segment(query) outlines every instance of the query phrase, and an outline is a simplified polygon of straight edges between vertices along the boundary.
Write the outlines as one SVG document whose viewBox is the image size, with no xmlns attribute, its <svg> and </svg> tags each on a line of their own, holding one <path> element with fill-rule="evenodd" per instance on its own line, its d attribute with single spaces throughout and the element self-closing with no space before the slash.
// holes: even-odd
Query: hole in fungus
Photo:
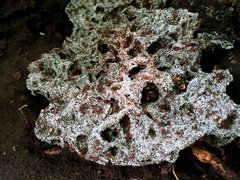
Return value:
<svg viewBox="0 0 240 180">
<path fill-rule="evenodd" d="M 177 41 L 179 37 L 179 36 L 178 32 L 170 32 L 168 33 L 169 37 L 170 37 L 175 41 Z"/>
<path fill-rule="evenodd" d="M 81 152 L 81 158 L 85 158 L 84 157 L 87 153 L 88 152 L 88 148 L 86 147 L 82 149 L 81 148 L 80 154 Z"/>
<path fill-rule="evenodd" d="M 93 17 L 93 18 L 90 19 L 90 21 L 92 21 L 94 23 L 98 23 L 97 19 Z"/>
<path fill-rule="evenodd" d="M 166 66 L 162 65 L 164 66 L 160 65 L 160 62 L 158 61 L 154 61 L 154 67 L 158 69 L 156 70 L 162 71 L 166 71 L 170 69 L 171 68 Z"/>
<path fill-rule="evenodd" d="M 110 128 L 106 128 L 105 130 L 100 133 L 100 135 L 104 141 L 112 142 L 117 136 L 118 134 L 115 130 Z"/>
<path fill-rule="evenodd" d="M 194 108 L 192 104 L 185 103 L 181 106 L 180 107 L 181 115 L 185 115 L 190 116 L 194 113 Z"/>
<path fill-rule="evenodd" d="M 99 77 L 103 77 L 108 73 L 102 70 L 98 73 L 97 74 L 96 76 L 95 76 L 97 80 Z"/>
<path fill-rule="evenodd" d="M 147 48 L 147 52 L 150 54 L 155 54 L 158 50 L 162 48 L 166 48 L 167 47 L 166 40 L 164 40 L 161 38 L 158 39 L 158 40 L 154 42 Z"/>
<path fill-rule="evenodd" d="M 166 103 L 164 103 L 159 106 L 159 111 L 162 112 L 169 112 L 171 109 L 170 105 Z"/>
<path fill-rule="evenodd" d="M 140 4 L 138 1 L 137 3 L 136 0 L 132 0 L 128 7 L 133 7 L 138 9 L 142 8 L 142 4 L 140 0 Z M 134 11 L 133 12 L 134 14 Z"/>
<path fill-rule="evenodd" d="M 131 6 L 129 6 L 125 9 L 123 13 L 124 13 L 130 22 L 134 20 L 135 18 L 136 20 L 135 10 L 136 9 L 132 7 L 134 6 L 129 5 Z"/>
<path fill-rule="evenodd" d="M 109 49 L 107 44 L 104 44 L 100 42 L 99 44 L 98 42 L 98 50 L 102 53 L 100 54 L 104 54 L 107 53 Z"/>
<path fill-rule="evenodd" d="M 231 126 L 233 122 L 236 117 L 237 116 L 235 112 L 231 112 L 233 113 L 228 114 L 227 118 L 223 120 L 220 124 L 220 128 L 227 129 L 229 129 Z"/>
<path fill-rule="evenodd" d="M 89 73 L 88 76 L 90 82 L 92 83 L 93 82 L 93 78 L 91 73 Z"/>
<path fill-rule="evenodd" d="M 131 141 L 132 137 L 132 135 L 130 133 L 131 124 L 130 123 L 130 118 L 126 115 L 124 116 L 123 117 L 120 121 L 121 122 L 119 122 L 122 129 L 123 129 L 123 133 L 127 135 L 125 137 L 127 142 L 129 143 Z"/>
<path fill-rule="evenodd" d="M 42 72 L 45 76 L 50 77 L 55 77 L 56 75 L 56 73 L 53 69 L 49 68 L 45 68 L 47 69 L 43 69 Z"/>
<path fill-rule="evenodd" d="M 169 8 L 171 6 L 172 0 L 167 0 L 166 3 L 166 8 Z"/>
<path fill-rule="evenodd" d="M 105 91 L 104 84 L 104 82 L 100 80 L 98 84 L 96 86 L 96 90 L 101 93 Z"/>
<path fill-rule="evenodd" d="M 120 129 L 116 128 L 114 128 L 113 134 L 112 132 L 113 137 L 117 137 L 120 131 Z"/>
<path fill-rule="evenodd" d="M 119 63 L 121 59 L 119 57 L 115 57 L 115 58 L 108 59 L 107 62 L 108 63 Z"/>
<path fill-rule="evenodd" d="M 208 50 L 209 51 L 202 51 L 202 55 L 200 60 L 200 64 L 203 71 L 208 73 L 212 72 L 212 71 L 215 67 L 220 65 L 220 63 L 224 60 L 226 60 L 227 54 L 229 51 L 222 49 L 216 49 L 212 51 Z"/>
<path fill-rule="evenodd" d="M 96 60 L 92 60 L 90 61 L 91 65 L 94 65 L 98 63 L 99 61 L 95 59 Z"/>
<path fill-rule="evenodd" d="M 44 69 L 44 65 L 41 61 L 40 63 L 39 61 L 38 66 L 39 71 L 43 71 Z"/>
<path fill-rule="evenodd" d="M 152 1 L 142 1 L 142 3 L 143 7 L 147 9 L 151 9 L 152 5 Z"/>
<path fill-rule="evenodd" d="M 114 156 L 118 155 L 117 154 L 118 149 L 115 145 L 114 147 L 110 147 L 107 151 L 107 154 Z"/>
<path fill-rule="evenodd" d="M 164 66 L 162 67 L 158 67 L 157 70 L 161 71 L 165 71 L 169 69 L 169 67 Z"/>
<path fill-rule="evenodd" d="M 186 92 L 187 87 L 189 82 L 193 77 L 191 75 L 187 74 L 183 74 L 173 77 L 174 88 L 176 93 Z"/>
<path fill-rule="evenodd" d="M 151 119 L 153 119 L 152 115 L 148 112 L 145 112 L 146 115 Z"/>
<path fill-rule="evenodd" d="M 235 78 L 234 79 L 231 83 L 230 81 L 230 83 L 226 88 L 226 94 L 235 102 L 233 103 L 240 104 L 240 90 L 239 92 L 240 87 L 240 83 L 237 82 Z"/>
<path fill-rule="evenodd" d="M 132 44 L 133 40 L 132 36 L 128 36 L 127 38 L 126 36 L 126 40 L 123 46 L 125 48 L 127 48 Z M 138 44 L 141 42 L 137 41 Z"/>
<path fill-rule="evenodd" d="M 115 7 L 109 12 L 110 13 L 106 15 L 109 17 L 111 16 L 111 19 L 119 21 L 119 19 L 121 19 L 120 15 L 119 14 L 119 13 L 122 9 L 119 7 Z"/>
<path fill-rule="evenodd" d="M 58 53 L 58 54 L 61 59 L 66 59 L 66 54 L 61 52 Z"/>
<path fill-rule="evenodd" d="M 104 13 L 105 9 L 102 7 L 97 6 L 96 9 L 96 13 Z"/>
<path fill-rule="evenodd" d="M 60 129 L 57 129 L 54 135 L 56 136 L 60 136 L 62 132 L 61 131 Z"/>
<path fill-rule="evenodd" d="M 150 136 L 153 138 L 155 138 L 156 137 L 156 133 L 154 129 L 150 128 L 148 134 Z"/>
<path fill-rule="evenodd" d="M 53 139 L 52 141 L 51 139 L 51 144 L 55 145 L 54 144 L 56 145 L 61 143 L 61 141 L 57 139 Z"/>
<path fill-rule="evenodd" d="M 111 98 L 109 102 L 111 107 L 109 111 L 110 111 L 109 114 L 110 115 L 114 113 L 118 113 L 120 110 L 120 108 L 118 104 L 118 101 L 113 98 Z"/>
<path fill-rule="evenodd" d="M 27 96 L 28 98 L 29 96 L 29 102 L 33 102 L 28 104 L 28 108 L 34 108 L 34 111 L 36 108 L 39 112 L 40 110 L 41 109 L 45 109 L 49 104 L 49 100 L 45 97 L 39 94 L 38 94 L 35 96 L 34 97 L 31 93 L 30 95 L 30 91 L 28 91 Z M 55 103 L 57 100 L 56 98 Z M 53 101 L 52 99 L 51 101 Z"/>
<path fill-rule="evenodd" d="M 136 16 L 131 16 L 133 17 L 127 17 L 129 22 L 134 21 L 132 20 L 136 19 Z"/>
<path fill-rule="evenodd" d="M 72 64 L 69 69 L 71 77 L 72 76 L 81 75 L 82 73 L 81 69 L 79 68 L 77 64 Z"/>
<path fill-rule="evenodd" d="M 157 86 L 153 83 L 147 83 L 147 85 L 143 88 L 142 93 L 141 103 L 144 105 L 147 105 L 152 102 L 156 102 L 158 100 L 159 96 L 159 92 Z"/>
<path fill-rule="evenodd" d="M 87 140 L 87 136 L 82 134 L 78 135 L 80 136 L 77 136 L 76 140 L 82 142 L 86 142 Z"/>
<path fill-rule="evenodd" d="M 184 34 L 184 30 L 188 29 L 187 28 L 188 23 L 187 22 L 183 22 L 181 26 L 182 26 L 183 31 L 183 35 L 185 35 L 186 31 Z"/>
<path fill-rule="evenodd" d="M 120 123 L 119 121 L 121 128 L 122 126 L 123 132 L 124 133 L 126 134 L 130 132 L 130 118 L 126 115 L 124 116 L 123 117 L 120 121 Z"/>
<path fill-rule="evenodd" d="M 127 53 L 129 56 L 135 57 L 142 52 L 142 48 L 143 48 L 140 42 L 139 41 L 135 41 L 134 46 L 134 47 L 130 49 Z"/>
<path fill-rule="evenodd" d="M 129 72 L 129 76 L 132 80 L 134 77 L 134 75 L 138 74 L 141 70 L 146 68 L 146 66 L 144 65 L 140 65 L 140 66 L 132 68 Z"/>
</svg>

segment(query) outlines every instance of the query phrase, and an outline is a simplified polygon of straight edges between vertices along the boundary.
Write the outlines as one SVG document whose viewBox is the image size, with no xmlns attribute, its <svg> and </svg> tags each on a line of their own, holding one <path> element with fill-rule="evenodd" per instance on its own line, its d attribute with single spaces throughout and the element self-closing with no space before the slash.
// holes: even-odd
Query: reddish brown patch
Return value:
<svg viewBox="0 0 240 180">
<path fill-rule="evenodd" d="M 208 100 L 208 104 L 212 107 L 213 107 L 214 103 L 211 99 L 209 102 Z"/>
<path fill-rule="evenodd" d="M 141 32 L 141 36 L 145 36 L 151 34 L 150 30 L 149 32 Z"/>
<path fill-rule="evenodd" d="M 190 50 L 190 52 L 195 52 L 200 50 L 196 47 L 192 47 Z"/>
<path fill-rule="evenodd" d="M 126 139 L 131 139 L 132 138 L 132 134 L 128 133 L 127 135 L 126 133 Z M 128 127 L 129 129 L 131 128 L 129 127 Z"/>
<path fill-rule="evenodd" d="M 135 154 L 132 154 L 125 158 L 125 160 L 129 161 L 127 160 L 131 160 L 135 158 Z"/>
<path fill-rule="evenodd" d="M 175 11 L 172 16 L 172 17 L 174 21 L 178 18 L 178 15 Z"/>
<path fill-rule="evenodd" d="M 216 79 L 219 84 L 224 78 L 225 77 L 221 74 L 217 74 Z"/>
<path fill-rule="evenodd" d="M 85 158 L 86 153 L 87 155 L 88 149 L 87 148 L 83 148 L 80 153 L 80 156 L 82 159 Z"/>
<path fill-rule="evenodd" d="M 144 76 L 140 79 L 144 80 L 142 81 L 149 80 L 149 77 L 148 76 Z"/>
<path fill-rule="evenodd" d="M 162 129 L 161 128 L 162 134 L 169 134 L 170 132 L 168 130 Z"/>
<path fill-rule="evenodd" d="M 112 153 L 111 152 L 107 152 L 106 155 L 107 157 L 111 157 L 112 155 Z"/>
<path fill-rule="evenodd" d="M 78 92 L 72 92 L 73 97 L 76 97 L 78 94 Z"/>
<path fill-rule="evenodd" d="M 89 156 L 89 159 L 93 161 L 98 161 L 99 159 L 99 157 L 91 156 Z"/>
<path fill-rule="evenodd" d="M 59 128 L 54 134 L 54 136 L 60 136 L 61 134 L 61 130 Z"/>
<path fill-rule="evenodd" d="M 102 81 L 100 81 L 96 88 L 97 91 L 100 92 L 104 92 L 105 90 L 104 86 L 103 88 L 104 84 Z"/>
<path fill-rule="evenodd" d="M 173 36 L 177 34 L 177 32 L 175 31 L 170 32 L 168 34 L 169 36 Z"/>
<path fill-rule="evenodd" d="M 79 109 L 81 113 L 82 112 L 85 112 L 87 109 L 87 105 L 85 104 L 81 104 Z"/>
<path fill-rule="evenodd" d="M 180 132 L 177 132 L 174 134 L 178 135 L 182 135 L 184 133 Z"/>
<path fill-rule="evenodd" d="M 215 111 L 211 111 L 210 113 L 209 111 L 209 115 L 214 115 L 218 112 Z M 203 111 L 202 109 L 201 114 Z"/>
<path fill-rule="evenodd" d="M 86 141 L 87 140 L 87 136 L 82 134 L 80 135 L 75 139 L 78 141 Z"/>
<path fill-rule="evenodd" d="M 121 85 L 116 85 L 118 86 L 115 86 L 111 88 L 113 91 L 117 91 L 117 90 L 121 89 Z"/>
<path fill-rule="evenodd" d="M 101 107 L 96 107 L 96 108 L 92 110 L 92 113 L 102 114 L 103 113 L 103 109 L 99 108 Z"/>
<path fill-rule="evenodd" d="M 88 90 L 90 89 L 90 85 L 88 84 L 87 84 L 83 87 L 82 92 L 83 93 Z"/>
<path fill-rule="evenodd" d="M 95 140 L 96 147 L 97 146 L 99 146 L 101 144 L 99 140 Z"/>
<path fill-rule="evenodd" d="M 185 47 L 193 46 L 191 45 L 193 44 L 189 41 L 185 41 Z"/>
<path fill-rule="evenodd" d="M 52 148 L 44 151 L 45 154 L 50 155 L 54 155 L 59 154 L 62 150 L 62 148 L 60 147 L 54 147 L 56 148 Z"/>
<path fill-rule="evenodd" d="M 100 151 L 103 149 L 100 147 L 96 147 L 95 150 Z"/>
<path fill-rule="evenodd" d="M 217 122 L 222 119 L 221 116 L 216 117 L 218 118 L 214 118 L 214 121 Z"/>
<path fill-rule="evenodd" d="M 117 133 L 120 133 L 121 129 L 115 128 L 114 127 L 114 131 Z"/>
<path fill-rule="evenodd" d="M 55 121 L 58 123 L 60 123 L 61 119 L 59 118 Z"/>
<path fill-rule="evenodd" d="M 120 42 L 116 41 L 112 43 L 114 44 L 113 45 L 118 49 L 120 48 Z"/>
<path fill-rule="evenodd" d="M 60 107 L 56 107 L 55 109 L 55 113 L 58 114 L 60 111 Z"/>
</svg>

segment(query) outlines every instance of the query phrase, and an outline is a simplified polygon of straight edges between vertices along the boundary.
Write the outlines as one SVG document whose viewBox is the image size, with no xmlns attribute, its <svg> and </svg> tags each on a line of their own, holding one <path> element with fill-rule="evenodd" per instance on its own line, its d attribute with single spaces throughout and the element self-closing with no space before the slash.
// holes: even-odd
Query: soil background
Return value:
<svg viewBox="0 0 240 180">
<path fill-rule="evenodd" d="M 0 113 L 0 180 L 8 179 L 12 180 L 19 179 L 59 179 L 127 179 L 132 180 L 139 179 L 175 179 L 172 169 L 172 165 L 165 162 L 161 164 L 152 165 L 141 167 L 124 167 L 104 166 L 81 159 L 76 153 L 72 153 L 65 149 L 58 154 L 50 155 L 45 154 L 44 151 L 54 147 L 39 141 L 35 136 L 33 131 L 35 122 L 41 109 L 47 106 L 47 100 L 40 96 L 32 96 L 26 88 L 26 81 L 28 74 L 27 68 L 30 63 L 38 59 L 41 54 L 49 51 L 53 48 L 60 47 L 65 37 L 71 35 L 72 25 L 67 16 L 64 10 L 69 0 L 23 0 L 19 1 L 13 0 L 1 0 L 0 5 Z M 239 35 L 240 13 L 237 1 L 218 1 L 192 0 L 180 1 L 167 1 L 167 6 L 171 6 L 175 8 L 186 8 L 194 12 L 198 12 L 202 22 L 199 31 L 211 32 L 215 31 L 225 34 L 226 38 L 235 42 L 235 48 L 231 50 L 222 50 L 218 48 L 203 51 L 201 61 L 202 69 L 206 72 L 211 72 L 213 68 L 229 68 L 234 77 L 234 81 L 228 86 L 227 91 L 228 95 L 233 99 L 235 103 L 240 103 L 240 50 Z M 192 155 L 190 147 L 180 152 L 180 157 L 174 165 L 176 174 L 179 179 L 225 179 L 217 173 L 212 166 L 200 162 Z M 218 157 L 240 178 L 240 137 L 229 144 L 220 148 L 214 148 L 204 145 L 208 150 Z M 208 11 L 211 6 L 211 13 Z"/>
</svg>

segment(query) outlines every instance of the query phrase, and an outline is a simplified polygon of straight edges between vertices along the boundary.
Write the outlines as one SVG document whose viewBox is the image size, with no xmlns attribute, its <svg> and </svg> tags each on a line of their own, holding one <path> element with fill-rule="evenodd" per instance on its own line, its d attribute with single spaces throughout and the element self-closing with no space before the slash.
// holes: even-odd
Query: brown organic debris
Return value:
<svg viewBox="0 0 240 180">
<path fill-rule="evenodd" d="M 236 180 L 238 179 L 235 173 L 228 167 L 217 157 L 213 154 L 203 147 L 199 146 L 193 146 L 191 147 L 193 155 L 200 161 L 203 163 L 206 163 L 212 166 L 218 174 L 220 174 L 224 179 L 229 180 Z"/>
</svg>

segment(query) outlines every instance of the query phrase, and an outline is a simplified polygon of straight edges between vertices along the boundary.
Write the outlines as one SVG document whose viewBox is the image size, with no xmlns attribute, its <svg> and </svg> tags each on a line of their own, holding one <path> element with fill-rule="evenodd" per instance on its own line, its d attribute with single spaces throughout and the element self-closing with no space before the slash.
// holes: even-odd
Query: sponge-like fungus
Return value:
<svg viewBox="0 0 240 180">
<path fill-rule="evenodd" d="M 50 52 L 42 55 L 39 60 L 30 64 L 27 86 L 33 94 L 40 94 L 46 97 L 50 102 L 48 107 L 42 110 L 36 123 L 35 132 L 36 136 L 43 141 L 63 147 L 67 145 L 74 149 L 83 158 L 102 164 L 141 166 L 166 161 L 175 162 L 178 157 L 179 151 L 189 146 L 202 137 L 213 135 L 216 139 L 214 146 L 219 146 L 227 144 L 240 135 L 240 107 L 232 101 L 226 93 L 226 86 L 233 80 L 228 70 L 214 70 L 210 73 L 202 72 L 199 62 L 202 49 L 219 45 L 226 49 L 232 48 L 232 43 L 222 40 L 216 33 L 210 34 L 204 33 L 194 34 L 199 26 L 198 14 L 181 9 L 157 9 L 163 1 L 153 1 L 157 3 L 145 8 L 141 0 L 120 0 L 116 1 L 102 0 L 72 0 L 67 6 L 66 11 L 74 26 L 72 36 L 64 41 L 62 49 L 54 49 Z"/>
</svg>

